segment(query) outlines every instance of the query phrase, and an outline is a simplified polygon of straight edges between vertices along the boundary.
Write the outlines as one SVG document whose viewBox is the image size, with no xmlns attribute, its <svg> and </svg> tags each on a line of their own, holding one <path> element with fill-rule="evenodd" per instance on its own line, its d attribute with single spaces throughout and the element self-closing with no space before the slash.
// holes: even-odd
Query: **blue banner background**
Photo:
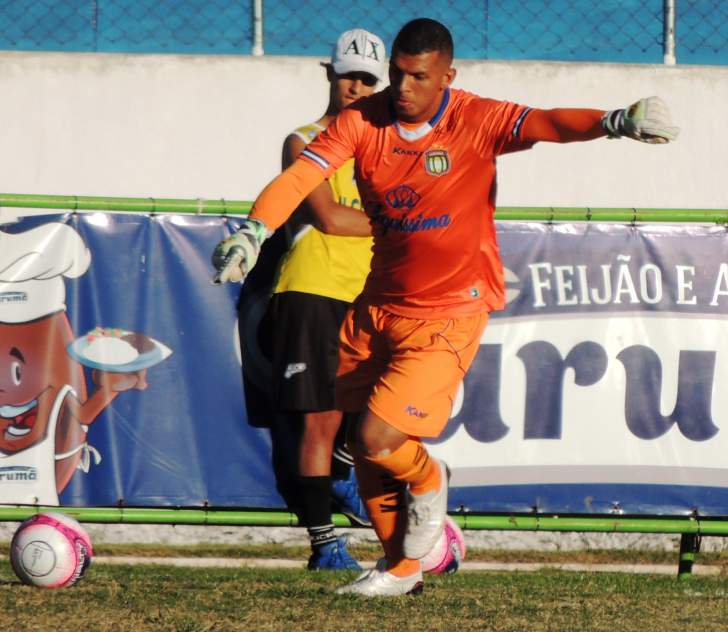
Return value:
<svg viewBox="0 0 728 632">
<path fill-rule="evenodd" d="M 152 505 L 278 507 L 282 504 L 271 467 L 270 433 L 248 424 L 243 397 L 241 367 L 235 350 L 236 302 L 240 286 L 215 287 L 209 281 L 212 271 L 209 260 L 214 245 L 236 227 L 235 220 L 207 217 L 92 214 L 33 217 L 4 230 L 17 233 L 39 224 L 58 220 L 73 225 L 92 253 L 89 270 L 78 279 L 66 281 L 67 314 L 77 337 L 97 327 L 117 327 L 146 334 L 173 349 L 170 357 L 148 371 L 148 390 L 123 392 L 89 427 L 89 441 L 103 457 L 86 475 L 78 471 L 61 495 L 61 505 Z M 92 385 L 90 371 L 86 368 L 88 389 Z"/>
<path fill-rule="evenodd" d="M 49 222 L 62 222 L 74 228 L 91 252 L 91 263 L 84 275 L 65 281 L 67 314 L 76 338 L 99 326 L 141 332 L 173 349 L 170 357 L 148 370 L 148 389 L 123 392 L 89 427 L 88 440 L 103 457 L 85 473 L 78 470 L 60 496 L 62 506 L 185 506 L 285 508 L 296 435 L 269 409 L 264 314 L 268 283 L 282 245 L 274 239 L 267 243 L 259 265 L 241 292 L 240 285 L 212 286 L 209 257 L 215 245 L 237 227 L 239 219 L 208 216 L 72 213 L 28 218 L 1 230 L 14 235 Z M 501 252 L 508 272 L 509 304 L 503 312 L 494 314 L 489 329 L 512 324 L 515 331 L 530 323 L 566 318 L 568 327 L 584 327 L 584 340 L 590 340 L 588 317 L 630 318 L 639 313 L 724 320 L 728 299 L 709 304 L 716 289 L 716 270 L 727 260 L 728 238 L 724 229 L 712 226 L 618 226 L 587 224 L 557 225 L 512 222 L 498 224 Z M 487 473 L 492 448 L 503 451 L 499 442 L 521 431 L 511 420 L 500 429 L 494 418 L 506 398 L 521 397 L 512 384 L 499 385 L 494 397 L 492 366 L 483 346 L 464 382 L 465 398 L 432 450 L 445 454 L 457 433 L 469 432 L 472 450 L 450 460 L 454 473 L 449 509 L 496 512 L 532 512 L 678 514 L 728 515 L 728 483 L 698 484 L 679 473 L 667 484 L 623 473 L 621 479 L 570 480 L 548 484 L 541 479 L 543 471 L 526 437 L 509 456 L 509 465 L 523 472 L 519 484 L 457 480 L 460 456 L 472 471 Z M 588 265 L 597 272 L 610 261 L 615 288 L 619 267 L 627 266 L 636 280 L 642 267 L 654 264 L 662 271 L 663 296 L 659 303 L 558 304 L 554 285 L 540 289 L 544 305 L 536 307 L 533 265 L 546 262 L 551 266 Z M 679 302 L 675 265 L 694 267 L 690 293 L 699 298 L 694 305 Z M 710 456 L 722 451 L 720 431 L 713 439 L 694 442 Z M 238 325 L 243 339 L 246 384 L 237 347 Z M 715 340 L 717 358 L 725 360 L 725 344 Z M 719 482 L 724 470 L 713 465 L 712 475 Z M 85 369 L 89 392 L 94 388 L 90 369 Z M 622 439 L 604 449 L 621 450 Z M 624 444 L 635 439 L 624 427 Z M 561 436 L 543 442 L 549 450 Z M 561 414 L 561 410 L 544 410 L 544 416 Z M 686 471 L 697 464 L 686 457 Z M 716 420 L 727 412 L 716 407 Z M 688 445 L 673 427 L 670 431 Z"/>
</svg>

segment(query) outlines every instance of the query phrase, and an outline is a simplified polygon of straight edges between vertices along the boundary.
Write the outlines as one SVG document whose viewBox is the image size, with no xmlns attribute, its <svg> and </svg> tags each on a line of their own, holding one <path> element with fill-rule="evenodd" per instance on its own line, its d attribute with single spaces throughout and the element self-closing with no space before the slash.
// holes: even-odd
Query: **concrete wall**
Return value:
<svg viewBox="0 0 728 632">
<path fill-rule="evenodd" d="M 281 143 L 289 130 L 318 117 L 326 105 L 327 92 L 323 70 L 316 59 L 31 53 L 0 53 L 0 192 L 94 195 L 251 199 L 278 170 Z M 497 98 L 514 100 L 540 107 L 567 106 L 622 107 L 640 97 L 658 93 L 667 100 L 683 133 L 679 141 L 668 147 L 655 147 L 627 141 L 598 141 L 579 146 L 540 146 L 529 152 L 505 157 L 499 163 L 499 203 L 503 205 L 545 205 L 728 208 L 727 161 L 728 131 L 724 106 L 728 101 L 728 68 L 514 62 L 458 62 L 457 86 Z M 484 546 L 504 546 L 517 541 L 522 548 L 551 546 L 546 542 L 523 541 L 537 535 L 489 534 Z M 603 536 L 561 535 L 553 547 L 608 546 Z M 120 527 L 131 536 L 113 532 L 107 541 L 140 541 L 139 527 Z M 642 545 L 676 547 L 675 539 L 634 536 Z M 15 525 L 4 525 L 0 539 L 8 540 Z M 249 538 L 250 530 L 234 530 L 235 537 Z M 178 526 L 185 542 L 195 539 Z"/>
<path fill-rule="evenodd" d="M 288 131 L 321 115 L 328 95 L 323 70 L 315 58 L 23 53 L 0 53 L 0 192 L 21 193 L 252 199 L 278 170 L 281 144 Z M 688 66 L 670 67 L 638 65 L 462 61 L 455 64 L 459 71 L 455 85 L 485 95 L 522 102 L 538 107 L 569 106 L 622 107 L 642 96 L 658 94 L 665 98 L 683 132 L 678 142 L 665 148 L 604 139 L 583 145 L 557 146 L 544 144 L 522 154 L 507 156 L 499 160 L 499 205 L 607 206 L 728 208 L 726 183 L 728 132 L 724 108 L 728 100 L 728 68 Z"/>
</svg>

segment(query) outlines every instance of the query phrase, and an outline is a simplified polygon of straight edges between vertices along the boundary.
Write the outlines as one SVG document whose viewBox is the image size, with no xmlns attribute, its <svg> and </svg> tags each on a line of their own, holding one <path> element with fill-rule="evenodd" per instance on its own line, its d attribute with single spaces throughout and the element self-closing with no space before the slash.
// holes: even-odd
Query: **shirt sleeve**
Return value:
<svg viewBox="0 0 728 632">
<path fill-rule="evenodd" d="M 531 148 L 535 142 L 522 140 L 521 132 L 522 126 L 532 108 L 511 102 L 486 99 L 480 99 L 477 104 L 478 112 L 474 113 L 476 120 L 480 120 L 480 126 L 475 138 L 478 150 L 484 155 L 491 154 L 495 156 Z"/>
<path fill-rule="evenodd" d="M 360 112 L 352 108 L 347 108 L 340 113 L 314 140 L 310 142 L 300 154 L 300 158 L 321 170 L 325 179 L 330 178 L 336 170 L 348 160 L 354 156 L 357 143 L 362 127 L 362 118 Z"/>
<path fill-rule="evenodd" d="M 321 170 L 316 168 L 306 161 L 299 158 L 294 163 L 267 185 L 255 201 L 249 216 L 263 222 L 269 230 L 275 230 L 286 221 L 306 196 L 324 180 Z"/>
</svg>

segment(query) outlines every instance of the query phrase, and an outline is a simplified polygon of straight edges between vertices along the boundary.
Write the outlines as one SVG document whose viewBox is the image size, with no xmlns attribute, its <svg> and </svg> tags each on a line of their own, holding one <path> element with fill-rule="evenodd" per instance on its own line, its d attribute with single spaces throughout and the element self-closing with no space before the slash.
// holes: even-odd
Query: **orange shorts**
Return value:
<svg viewBox="0 0 728 632">
<path fill-rule="evenodd" d="M 436 437 L 442 432 L 450 416 L 457 389 L 478 350 L 481 337 L 488 320 L 488 313 L 439 320 L 420 320 L 395 315 L 378 307 L 356 302 L 348 312 L 341 329 L 338 371 L 336 381 L 336 407 L 346 412 L 360 412 L 367 408 L 403 433 L 420 437 Z"/>
</svg>

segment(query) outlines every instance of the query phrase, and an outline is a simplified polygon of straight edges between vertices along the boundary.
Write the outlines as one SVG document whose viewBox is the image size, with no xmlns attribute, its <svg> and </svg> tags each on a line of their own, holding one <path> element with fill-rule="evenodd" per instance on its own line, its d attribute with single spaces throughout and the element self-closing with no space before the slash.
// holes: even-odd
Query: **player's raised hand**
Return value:
<svg viewBox="0 0 728 632">
<path fill-rule="evenodd" d="M 246 219 L 238 231 L 218 244 L 212 254 L 212 264 L 217 271 L 211 282 L 215 284 L 221 284 L 229 281 L 242 283 L 248 273 L 256 263 L 262 244 L 270 234 L 264 223 L 254 219 Z"/>
<path fill-rule="evenodd" d="M 643 142 L 655 144 L 660 144 L 675 140 L 679 133 L 679 128 L 673 125 L 668 107 L 660 97 L 652 96 L 638 101 L 627 108 L 609 111 L 602 117 L 602 125 L 612 139 L 624 136 Z"/>
</svg>

